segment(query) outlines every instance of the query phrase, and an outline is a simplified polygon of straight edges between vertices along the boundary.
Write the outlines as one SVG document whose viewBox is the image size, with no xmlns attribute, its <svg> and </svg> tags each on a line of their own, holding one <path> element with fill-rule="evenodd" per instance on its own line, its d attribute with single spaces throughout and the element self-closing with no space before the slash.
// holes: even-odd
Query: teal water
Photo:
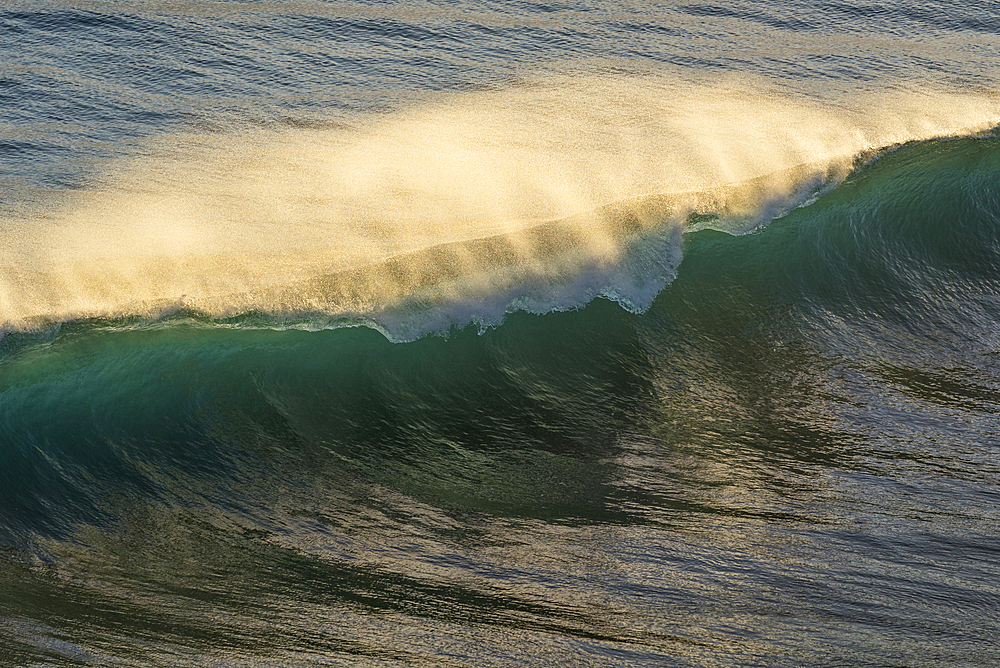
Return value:
<svg viewBox="0 0 1000 668">
<path fill-rule="evenodd" d="M 1000 365 L 1000 141 L 992 134 L 997 18 L 992 6 L 894 8 L 871 3 L 620 7 L 445 5 L 102 5 L 2 10 L 5 97 L 0 328 L 0 666 L 374 665 L 993 666 L 1000 620 Z M 308 179 L 347 179 L 324 156 L 367 156 L 383 170 L 345 205 Z M 925 108 L 897 99 L 869 126 L 851 89 L 885 86 L 886 77 L 920 83 Z M 485 180 L 459 180 L 468 197 L 443 205 L 421 166 L 427 160 L 454 181 L 484 165 Z M 581 143 L 564 151 L 558 122 L 521 142 L 482 131 L 557 117 Z M 659 98 L 668 89 L 682 99 L 712 94 L 709 131 Z M 703 83 L 712 68 L 762 77 L 763 101 L 747 98 L 745 83 Z M 622 114 L 616 95 L 649 114 L 609 139 L 594 128 Z M 523 229 L 479 221 L 549 206 Z M 591 91 L 597 121 L 559 106 Z M 698 85 L 649 84 L 650 68 Z M 741 120 L 750 112 L 787 124 L 770 130 Z M 535 66 L 552 71 L 533 83 L 510 73 Z M 463 156 L 458 171 L 438 157 L 452 150 Z M 382 205 L 398 219 L 392 226 L 371 212 Z M 685 170 L 659 164 L 659 150 Z M 254 224 L 274 235 L 258 244 Z"/>
</svg>

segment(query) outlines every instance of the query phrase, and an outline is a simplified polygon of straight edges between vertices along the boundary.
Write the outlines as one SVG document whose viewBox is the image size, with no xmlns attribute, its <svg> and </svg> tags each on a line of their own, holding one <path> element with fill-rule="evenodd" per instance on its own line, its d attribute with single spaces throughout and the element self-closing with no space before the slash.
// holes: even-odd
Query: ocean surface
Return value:
<svg viewBox="0 0 1000 668">
<path fill-rule="evenodd" d="M 578 3 L 476 0 L 364 1 L 9 0 L 0 6 L 0 666 L 1000 666 L 1000 6 L 996 2 L 584 0 Z"/>
</svg>

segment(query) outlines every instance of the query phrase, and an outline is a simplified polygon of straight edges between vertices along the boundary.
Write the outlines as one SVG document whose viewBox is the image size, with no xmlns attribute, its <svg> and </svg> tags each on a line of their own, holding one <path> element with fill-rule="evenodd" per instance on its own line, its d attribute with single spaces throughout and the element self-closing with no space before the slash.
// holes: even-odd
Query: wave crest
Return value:
<svg viewBox="0 0 1000 668">
<path fill-rule="evenodd" d="M 839 184 L 858 157 L 909 141 L 978 132 L 1000 124 L 1000 106 L 992 96 L 919 91 L 841 97 L 833 101 L 779 91 L 774 82 L 718 80 L 696 83 L 650 78 L 552 77 L 511 89 L 449 96 L 438 104 L 333 128 L 285 128 L 163 138 L 149 143 L 143 157 L 128 159 L 65 204 L 5 222 L 0 233 L 0 329 L 28 329 L 41 323 L 98 317 L 154 317 L 183 307 L 218 319 L 252 312 L 283 320 L 315 316 L 326 322 L 368 322 L 404 340 L 470 321 L 490 326 L 517 309 L 539 312 L 577 307 L 602 294 L 641 312 L 669 280 L 681 259 L 681 232 L 706 225 L 734 233 L 749 231 Z"/>
</svg>

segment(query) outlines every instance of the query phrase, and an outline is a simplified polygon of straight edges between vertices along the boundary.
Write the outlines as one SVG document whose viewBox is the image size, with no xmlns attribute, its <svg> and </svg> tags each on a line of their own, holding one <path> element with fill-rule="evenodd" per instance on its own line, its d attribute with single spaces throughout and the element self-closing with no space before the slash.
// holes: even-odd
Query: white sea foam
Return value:
<svg viewBox="0 0 1000 668">
<path fill-rule="evenodd" d="M 372 321 L 402 339 L 471 320 L 492 325 L 514 308 L 540 312 L 575 307 L 603 294 L 636 311 L 646 308 L 680 262 L 681 235 L 692 214 L 734 234 L 752 229 L 838 183 L 859 155 L 904 142 L 980 131 L 1000 124 L 1000 104 L 991 96 L 920 91 L 838 97 L 835 103 L 783 92 L 763 81 L 712 80 L 695 84 L 647 77 L 550 77 L 511 89 L 453 95 L 433 105 L 360 121 L 350 128 L 317 129 L 288 128 L 168 137 L 149 142 L 141 157 L 126 160 L 66 203 L 21 219 L 4 221 L 0 234 L 0 327 L 8 330 L 85 317 L 149 316 L 182 306 L 217 317 L 254 311 L 283 319 L 315 314 L 335 321 Z"/>
</svg>

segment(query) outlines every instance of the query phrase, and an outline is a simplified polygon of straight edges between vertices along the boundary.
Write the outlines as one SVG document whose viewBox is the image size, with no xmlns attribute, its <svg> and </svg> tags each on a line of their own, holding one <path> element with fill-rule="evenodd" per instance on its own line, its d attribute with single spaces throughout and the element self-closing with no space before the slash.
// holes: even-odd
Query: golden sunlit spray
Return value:
<svg viewBox="0 0 1000 668">
<path fill-rule="evenodd" d="M 144 157 L 126 160 L 69 203 L 0 226 L 0 327 L 10 330 L 87 317 L 153 316 L 181 307 L 218 317 L 251 311 L 280 316 L 314 313 L 377 320 L 380 313 L 414 297 L 437 306 L 464 305 L 464 317 L 488 319 L 514 308 L 533 308 L 517 294 L 522 282 L 546 284 L 554 291 L 550 304 L 535 294 L 537 308 L 569 308 L 609 288 L 595 283 L 576 293 L 555 295 L 582 270 L 614 267 L 630 240 L 651 233 L 667 240 L 660 265 L 668 274 L 679 260 L 680 233 L 693 213 L 712 217 L 713 226 L 739 233 L 766 222 L 843 180 L 857 156 L 905 142 L 986 130 L 1000 123 L 1000 106 L 992 97 L 921 91 L 840 98 L 835 103 L 768 90 L 766 82 L 716 81 L 699 85 L 646 78 L 569 77 L 540 80 L 516 89 L 456 95 L 439 104 L 379 117 L 349 128 L 269 130 L 160 139 L 150 144 Z M 616 295 L 641 307 L 644 299 L 620 293 Z"/>
</svg>

